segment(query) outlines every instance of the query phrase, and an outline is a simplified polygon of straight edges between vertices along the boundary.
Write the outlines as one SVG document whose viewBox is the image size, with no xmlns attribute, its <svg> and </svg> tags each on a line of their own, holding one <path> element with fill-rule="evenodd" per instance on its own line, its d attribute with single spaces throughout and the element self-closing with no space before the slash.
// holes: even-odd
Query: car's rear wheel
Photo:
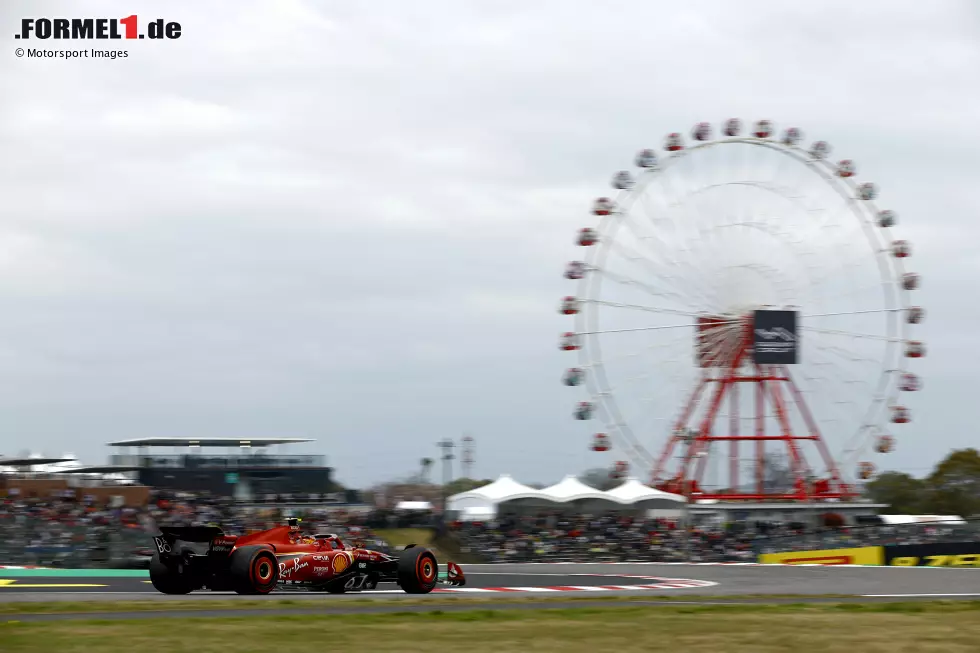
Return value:
<svg viewBox="0 0 980 653">
<path fill-rule="evenodd" d="M 413 547 L 400 552 L 398 562 L 398 585 L 407 593 L 416 594 L 429 593 L 436 587 L 438 578 L 438 567 L 436 559 L 432 552 L 422 547 Z"/>
<path fill-rule="evenodd" d="M 240 594 L 268 594 L 276 588 L 279 580 L 279 570 L 278 561 L 271 549 L 263 546 L 247 546 L 236 550 L 232 553 L 229 563 L 229 572 L 234 590 Z"/>
<path fill-rule="evenodd" d="M 175 562 L 166 563 L 160 559 L 159 554 L 154 554 L 149 564 L 149 575 L 152 586 L 161 593 L 177 595 L 190 593 L 195 588 L 193 583 L 186 575 L 182 574 L 180 566 Z"/>
</svg>

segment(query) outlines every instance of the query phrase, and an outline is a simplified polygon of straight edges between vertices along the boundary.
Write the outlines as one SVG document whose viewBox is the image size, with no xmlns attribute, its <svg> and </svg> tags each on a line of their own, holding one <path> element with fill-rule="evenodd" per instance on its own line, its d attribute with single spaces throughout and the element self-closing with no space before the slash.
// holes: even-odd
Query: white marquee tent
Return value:
<svg viewBox="0 0 980 653">
<path fill-rule="evenodd" d="M 509 474 L 503 474 L 495 481 L 482 487 L 448 497 L 446 506 L 448 511 L 459 512 L 462 519 L 470 518 L 487 517 L 496 514 L 497 506 L 501 503 L 513 503 L 517 505 L 546 505 L 548 501 L 547 497 L 539 490 L 524 485 L 516 481 Z"/>
<path fill-rule="evenodd" d="M 485 486 L 449 497 L 447 501 L 447 510 L 458 513 L 462 520 L 493 517 L 502 503 L 513 509 L 556 508 L 560 506 L 572 507 L 577 510 L 603 512 L 607 511 L 668 509 L 679 510 L 687 503 L 684 497 L 660 491 L 644 485 L 633 477 L 610 491 L 601 491 L 586 485 L 574 476 L 570 475 L 548 488 L 537 490 L 515 481 L 511 476 L 504 474 L 495 481 Z"/>
<path fill-rule="evenodd" d="M 635 505 L 640 504 L 649 509 L 679 509 L 687 501 L 683 496 L 669 493 L 646 486 L 634 478 L 630 478 L 621 485 L 606 492 L 607 495 L 615 499 Z"/>
<path fill-rule="evenodd" d="M 606 492 L 601 491 L 586 485 L 572 475 L 568 475 L 559 482 L 543 490 L 549 501 L 555 504 L 562 504 L 583 512 L 602 512 L 620 510 L 627 504 L 613 498 Z"/>
<path fill-rule="evenodd" d="M 562 503 L 572 501 L 603 500 L 609 500 L 607 493 L 596 489 L 586 485 L 573 475 L 568 475 L 559 482 L 543 490 L 542 493 L 548 496 L 550 500 Z"/>
</svg>

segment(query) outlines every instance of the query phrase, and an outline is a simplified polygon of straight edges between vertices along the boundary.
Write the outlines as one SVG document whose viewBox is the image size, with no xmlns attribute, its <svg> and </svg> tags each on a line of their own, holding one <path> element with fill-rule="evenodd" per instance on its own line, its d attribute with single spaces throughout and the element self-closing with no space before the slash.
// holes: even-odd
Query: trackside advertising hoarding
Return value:
<svg viewBox="0 0 980 653">
<path fill-rule="evenodd" d="M 885 564 L 889 566 L 965 567 L 980 568 L 980 542 L 963 542 L 959 543 L 941 543 L 917 545 L 890 545 L 883 547 Z"/>
<path fill-rule="evenodd" d="M 761 564 L 822 565 L 860 565 L 879 566 L 883 564 L 885 559 L 883 547 L 863 547 L 855 548 L 785 552 L 762 554 L 758 557 Z"/>
</svg>

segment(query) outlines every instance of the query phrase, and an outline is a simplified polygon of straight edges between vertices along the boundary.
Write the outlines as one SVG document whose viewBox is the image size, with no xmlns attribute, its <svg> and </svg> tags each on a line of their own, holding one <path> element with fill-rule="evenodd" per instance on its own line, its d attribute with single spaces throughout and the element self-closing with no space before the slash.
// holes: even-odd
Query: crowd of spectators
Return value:
<svg viewBox="0 0 980 653">
<path fill-rule="evenodd" d="M 980 542 L 980 524 L 976 520 L 962 523 L 919 523 L 829 528 L 803 533 L 772 532 L 766 537 L 757 539 L 754 544 L 756 553 L 770 553 L 774 552 L 896 545 L 918 545 L 942 542 Z"/>
<path fill-rule="evenodd" d="M 76 500 L 74 491 L 42 498 L 15 495 L 6 497 L 0 504 L 0 562 L 7 564 L 39 564 L 43 561 L 60 560 L 71 566 L 73 561 L 80 560 L 102 561 L 107 559 L 119 541 L 127 540 L 128 531 L 139 528 L 138 511 L 102 504 L 91 498 Z"/>
<path fill-rule="evenodd" d="M 228 534 L 241 534 L 282 524 L 287 515 L 301 518 L 303 527 L 312 531 L 336 533 L 342 537 L 356 537 L 377 548 L 385 548 L 386 544 L 374 536 L 369 525 L 378 523 L 371 515 L 347 510 L 302 505 L 305 501 L 289 496 L 290 504 L 302 506 L 283 511 L 282 503 L 256 507 L 244 507 L 229 497 L 215 497 L 187 492 L 152 491 L 148 505 L 137 508 L 98 501 L 92 497 L 76 498 L 74 490 L 45 497 L 13 495 L 0 499 L 0 564 L 32 566 L 95 567 L 146 567 L 150 555 L 148 531 L 156 525 L 191 526 L 217 524 Z"/>
<path fill-rule="evenodd" d="M 980 540 L 980 523 L 843 526 L 813 530 L 800 523 L 778 523 L 766 522 L 695 525 L 686 529 L 676 521 L 661 519 L 641 519 L 623 516 L 581 515 L 570 516 L 559 513 L 542 513 L 537 515 L 505 516 L 492 521 L 453 524 L 452 529 L 465 551 L 488 562 L 554 561 L 559 562 L 603 561 L 645 561 L 742 562 L 755 561 L 758 555 L 769 552 L 869 546 Z"/>
<path fill-rule="evenodd" d="M 460 542 L 462 551 L 491 562 L 518 562 L 541 561 L 568 562 L 601 561 L 749 561 L 753 559 L 751 539 L 733 529 L 710 527 L 696 527 L 686 530 L 675 521 L 660 519 L 640 519 L 626 516 L 594 515 L 564 515 L 560 513 L 545 513 L 536 515 L 508 516 L 486 522 L 454 523 L 451 530 Z"/>
<path fill-rule="evenodd" d="M 453 538 L 469 560 L 491 562 L 559 561 L 666 561 L 727 562 L 754 561 L 759 553 L 892 544 L 921 544 L 939 541 L 979 541 L 978 523 L 826 528 L 807 532 L 802 524 L 743 523 L 718 525 L 698 525 L 685 529 L 675 521 L 615 515 L 564 514 L 559 512 L 502 516 L 491 521 L 443 524 L 432 513 L 397 513 L 334 507 L 296 497 L 280 497 L 263 505 L 244 506 L 229 497 L 155 491 L 146 506 L 138 508 L 99 502 L 92 497 L 76 498 L 74 492 L 41 498 L 12 496 L 0 499 L 0 564 L 78 567 L 146 567 L 150 554 L 148 532 L 155 525 L 220 525 L 228 534 L 242 534 L 282 524 L 286 516 L 301 517 L 304 530 L 330 532 L 384 551 L 389 546 L 375 533 L 375 529 L 432 526 Z"/>
</svg>

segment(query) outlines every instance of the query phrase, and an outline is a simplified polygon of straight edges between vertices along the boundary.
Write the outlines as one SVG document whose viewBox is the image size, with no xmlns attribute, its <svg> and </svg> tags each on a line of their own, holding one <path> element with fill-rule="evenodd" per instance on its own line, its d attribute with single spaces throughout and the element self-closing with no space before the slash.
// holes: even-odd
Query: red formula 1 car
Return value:
<svg viewBox="0 0 980 653">
<path fill-rule="evenodd" d="M 153 538 L 155 548 L 149 569 L 151 584 L 164 594 L 184 594 L 201 589 L 216 591 L 234 591 L 240 594 L 267 594 L 278 588 L 293 588 L 334 593 L 371 589 L 383 582 L 394 582 L 406 593 L 420 594 L 429 593 L 440 583 L 456 586 L 465 585 L 465 576 L 457 564 L 448 561 L 446 580 L 439 578 L 437 560 L 431 551 L 413 544 L 393 555 L 345 545 L 335 534 L 303 535 L 298 526 L 298 520 L 289 520 L 287 525 L 239 537 L 225 535 L 220 527 L 161 527 Z"/>
</svg>

